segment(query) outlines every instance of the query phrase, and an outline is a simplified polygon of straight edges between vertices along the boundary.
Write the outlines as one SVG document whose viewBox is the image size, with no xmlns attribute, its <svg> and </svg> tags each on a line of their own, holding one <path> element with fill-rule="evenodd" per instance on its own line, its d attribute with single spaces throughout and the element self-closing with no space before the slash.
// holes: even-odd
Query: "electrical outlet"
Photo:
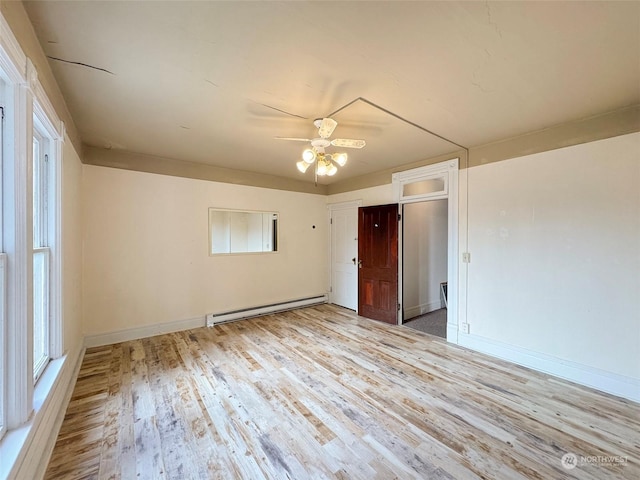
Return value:
<svg viewBox="0 0 640 480">
<path fill-rule="evenodd" d="M 468 334 L 470 333 L 469 324 L 467 323 L 461 323 L 460 328 L 460 329 L 463 333 Z"/>
</svg>

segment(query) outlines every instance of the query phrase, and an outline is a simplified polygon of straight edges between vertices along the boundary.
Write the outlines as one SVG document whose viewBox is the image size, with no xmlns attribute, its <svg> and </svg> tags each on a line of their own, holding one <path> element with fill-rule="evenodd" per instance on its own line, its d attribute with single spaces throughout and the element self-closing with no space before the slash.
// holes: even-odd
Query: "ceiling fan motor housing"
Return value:
<svg viewBox="0 0 640 480">
<path fill-rule="evenodd" d="M 325 148 L 331 145 L 331 143 L 329 140 L 322 138 L 316 138 L 311 141 L 311 145 L 316 148 Z"/>
</svg>

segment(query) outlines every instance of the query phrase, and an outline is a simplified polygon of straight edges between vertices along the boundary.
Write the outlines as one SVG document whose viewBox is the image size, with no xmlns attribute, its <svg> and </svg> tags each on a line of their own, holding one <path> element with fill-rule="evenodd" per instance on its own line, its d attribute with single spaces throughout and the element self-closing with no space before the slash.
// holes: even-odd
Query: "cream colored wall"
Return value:
<svg viewBox="0 0 640 480">
<path fill-rule="evenodd" d="M 325 196 L 227 184 L 94 166 L 84 165 L 83 185 L 84 251 L 84 334 L 91 335 L 199 317 L 209 313 L 217 313 L 306 297 L 326 293 L 328 232 Z M 217 256 L 208 256 L 208 207 L 272 211 L 279 212 L 280 243 L 278 253 Z"/>
<path fill-rule="evenodd" d="M 397 199 L 394 193 L 393 187 L 391 183 L 388 184 L 366 188 L 327 196 L 327 203 L 329 204 L 353 201 L 358 200 L 362 200 L 362 206 L 382 205 L 385 204 L 397 203 Z"/>
<path fill-rule="evenodd" d="M 615 374 L 640 380 L 640 295 L 640 132 L 471 168 L 468 173 L 469 217 L 468 248 L 471 255 L 468 271 L 467 319 L 473 336 Z"/>
<path fill-rule="evenodd" d="M 63 149 L 62 170 L 62 231 L 63 253 L 63 317 L 64 343 L 63 347 L 65 352 L 72 352 L 83 344 L 84 340 L 82 322 L 82 200 L 82 173 L 83 167 L 72 143 L 66 137 Z"/>
</svg>

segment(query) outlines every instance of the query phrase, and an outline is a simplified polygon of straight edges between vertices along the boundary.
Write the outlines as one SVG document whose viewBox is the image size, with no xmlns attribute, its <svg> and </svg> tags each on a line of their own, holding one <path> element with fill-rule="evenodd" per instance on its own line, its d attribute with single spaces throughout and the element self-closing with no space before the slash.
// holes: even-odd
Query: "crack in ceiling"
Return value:
<svg viewBox="0 0 640 480">
<path fill-rule="evenodd" d="M 111 74 L 112 75 L 116 75 L 116 74 L 106 69 L 99 67 L 80 62 L 72 61 L 50 56 L 47 56 L 49 59 L 69 64 L 72 64 L 82 66 Z"/>
</svg>

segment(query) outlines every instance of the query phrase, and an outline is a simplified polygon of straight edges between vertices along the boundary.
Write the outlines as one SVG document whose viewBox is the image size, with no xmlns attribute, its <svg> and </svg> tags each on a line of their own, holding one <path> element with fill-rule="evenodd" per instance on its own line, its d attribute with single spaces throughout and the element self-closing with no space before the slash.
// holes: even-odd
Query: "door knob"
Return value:
<svg viewBox="0 0 640 480">
<path fill-rule="evenodd" d="M 359 268 L 362 268 L 362 262 L 361 260 L 357 260 L 357 262 L 355 257 L 351 259 L 353 260 L 352 261 L 354 265 L 358 265 Z"/>
</svg>

